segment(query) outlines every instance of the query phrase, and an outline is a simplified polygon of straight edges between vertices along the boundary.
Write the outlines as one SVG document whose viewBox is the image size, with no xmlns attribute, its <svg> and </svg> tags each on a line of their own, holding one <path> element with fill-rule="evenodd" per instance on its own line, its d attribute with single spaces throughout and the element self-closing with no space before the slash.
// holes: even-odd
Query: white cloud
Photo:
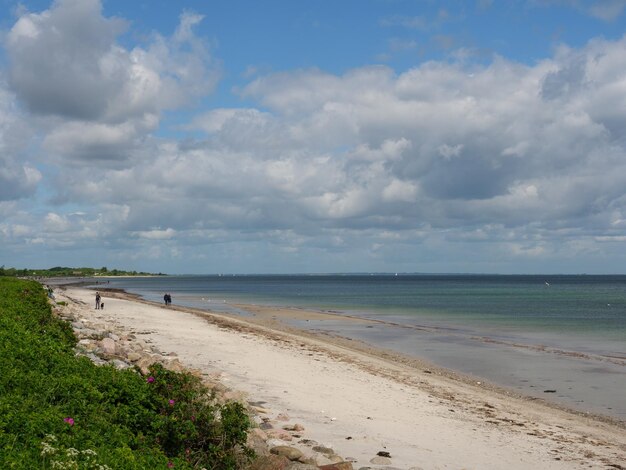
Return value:
<svg viewBox="0 0 626 470">
<path fill-rule="evenodd" d="M 145 46 L 126 50 L 115 41 L 125 22 L 102 17 L 99 2 L 88 2 L 75 12 L 71 0 L 62 0 L 42 14 L 23 14 L 9 34 L 10 74 L 14 92 L 33 113 L 33 126 L 40 125 L 41 162 L 56 164 L 58 173 L 47 178 L 46 193 L 58 207 L 30 214 L 0 208 L 7 217 L 0 226 L 3 240 L 18 244 L 18 231 L 27 242 L 80 250 L 96 246 L 114 247 L 130 256 L 189 257 L 193 247 L 223 246 L 225 259 L 238 257 L 242 265 L 263 248 L 278 256 L 322 257 L 346 248 L 367 256 L 373 246 L 381 259 L 395 256 L 399 263 L 408 263 L 401 248 L 459 256 L 450 246 L 496 246 L 500 254 L 518 259 L 557 256 L 567 246 L 583 256 L 624 236 L 626 169 L 626 41 L 593 41 L 579 49 L 559 47 L 553 57 L 529 66 L 498 58 L 482 66 L 466 62 L 427 62 L 400 73 L 381 66 L 356 68 L 339 75 L 312 68 L 257 76 L 239 92 L 246 106 L 203 111 L 179 128 L 194 131 L 195 139 L 155 138 L 163 111 L 209 91 L 215 85 L 216 69 L 205 43 L 192 32 L 201 16 L 186 13 L 171 38 L 154 35 Z M 26 161 L 12 131 L 29 132 L 15 107 L 12 94 L 6 91 L 0 113 L 0 144 L 12 151 L 0 154 L 0 200 L 15 201 L 34 192 L 43 177 L 36 164 Z M 57 59 L 42 55 L 47 38 L 62 23 L 66 34 L 54 40 L 60 49 Z M 44 74 L 48 68 L 58 74 L 46 84 L 34 81 L 34 73 Z M 56 70 L 73 59 L 67 75 Z M 64 98 L 73 88 L 82 99 Z M 85 34 L 84 48 L 72 41 Z M 102 94 L 86 99 L 95 86 Z M 480 248 L 470 254 L 478 260 Z"/>
<path fill-rule="evenodd" d="M 172 239 L 176 235 L 176 231 L 170 228 L 164 230 L 160 229 L 154 229 L 146 231 L 139 231 L 134 233 L 139 237 L 151 240 L 163 240 Z"/>
<path fill-rule="evenodd" d="M 10 61 L 9 76 L 12 89 L 33 114 L 46 117 L 44 129 L 50 133 L 45 140 L 46 147 L 61 157 L 95 163 L 127 160 L 133 153 L 128 150 L 141 145 L 143 138 L 156 128 L 163 110 L 176 108 L 213 90 L 219 77 L 219 66 L 212 60 L 207 43 L 194 35 L 193 28 L 203 17 L 190 13 L 182 13 L 178 28 L 170 39 L 154 33 L 145 47 L 124 48 L 115 40 L 127 27 L 126 21 L 102 16 L 100 0 L 57 0 L 50 9 L 40 13 L 23 12 L 7 36 L 6 47 Z"/>
</svg>

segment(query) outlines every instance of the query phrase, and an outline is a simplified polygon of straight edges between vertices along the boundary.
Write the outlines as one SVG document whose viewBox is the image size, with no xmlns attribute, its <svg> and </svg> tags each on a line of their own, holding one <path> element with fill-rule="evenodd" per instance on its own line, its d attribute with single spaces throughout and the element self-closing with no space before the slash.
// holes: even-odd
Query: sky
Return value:
<svg viewBox="0 0 626 470">
<path fill-rule="evenodd" d="M 453 273 L 626 273 L 626 0 L 313 0 L 309 1 L 171 0 L 0 0 L 0 266 L 21 268 L 98 267 L 177 274 L 392 272 Z"/>
</svg>

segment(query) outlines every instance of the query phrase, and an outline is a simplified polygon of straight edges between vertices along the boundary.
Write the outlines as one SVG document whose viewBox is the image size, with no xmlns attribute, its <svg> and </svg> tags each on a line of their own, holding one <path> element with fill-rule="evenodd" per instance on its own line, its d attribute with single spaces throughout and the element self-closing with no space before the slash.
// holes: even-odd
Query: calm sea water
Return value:
<svg viewBox="0 0 626 470">
<path fill-rule="evenodd" d="M 339 334 L 426 359 L 434 363 L 517 389 L 522 392 L 588 411 L 607 414 L 626 421 L 626 276 L 442 275 L 401 275 L 303 275 L 171 276 L 148 278 L 111 278 L 109 287 L 122 288 L 151 300 L 161 301 L 164 293 L 169 291 L 175 304 L 239 313 L 231 304 L 244 303 L 302 307 L 337 312 L 337 320 L 293 323 L 299 327 Z M 374 327 L 343 321 L 341 313 L 380 320 L 380 324 Z"/>
</svg>

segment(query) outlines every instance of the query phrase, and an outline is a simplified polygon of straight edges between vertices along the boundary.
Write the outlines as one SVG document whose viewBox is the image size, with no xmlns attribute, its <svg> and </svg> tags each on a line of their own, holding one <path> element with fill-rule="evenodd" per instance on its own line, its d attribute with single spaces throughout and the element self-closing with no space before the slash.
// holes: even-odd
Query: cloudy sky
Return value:
<svg viewBox="0 0 626 470">
<path fill-rule="evenodd" d="M 254 1 L 0 0 L 0 265 L 19 267 L 87 266 L 174 273 L 452 272 L 497 273 L 625 273 L 626 265 L 626 0 L 478 0 L 474 1 L 372 0 Z"/>
</svg>

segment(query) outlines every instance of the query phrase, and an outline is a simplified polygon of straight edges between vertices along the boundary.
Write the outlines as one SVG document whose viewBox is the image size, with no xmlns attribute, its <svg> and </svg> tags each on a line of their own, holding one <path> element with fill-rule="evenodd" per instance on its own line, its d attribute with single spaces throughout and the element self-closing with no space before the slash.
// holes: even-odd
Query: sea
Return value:
<svg viewBox="0 0 626 470">
<path fill-rule="evenodd" d="M 268 275 L 195 275 L 109 278 L 107 287 L 123 289 L 154 301 L 162 301 L 164 293 L 170 293 L 175 304 L 239 315 L 249 315 L 237 304 L 256 304 L 294 307 L 334 313 L 337 319 L 330 321 L 291 321 L 292 326 L 360 340 L 375 346 L 422 359 L 435 365 L 460 372 L 477 381 L 487 381 L 525 395 L 541 399 L 584 412 L 604 415 L 626 423 L 626 275 L 438 275 L 393 273 L 389 274 Z M 345 320 L 347 315 L 376 320 L 375 325 Z"/>
</svg>

